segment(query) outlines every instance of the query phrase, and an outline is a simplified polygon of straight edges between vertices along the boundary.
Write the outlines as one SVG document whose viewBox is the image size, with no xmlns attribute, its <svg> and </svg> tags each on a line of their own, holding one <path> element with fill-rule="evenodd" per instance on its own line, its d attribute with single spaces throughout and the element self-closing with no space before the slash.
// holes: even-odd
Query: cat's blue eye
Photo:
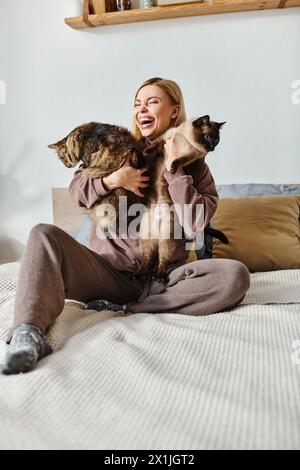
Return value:
<svg viewBox="0 0 300 470">
<path fill-rule="evenodd" d="M 209 136 L 206 134 L 204 134 L 204 138 L 205 140 L 209 140 Z"/>
</svg>

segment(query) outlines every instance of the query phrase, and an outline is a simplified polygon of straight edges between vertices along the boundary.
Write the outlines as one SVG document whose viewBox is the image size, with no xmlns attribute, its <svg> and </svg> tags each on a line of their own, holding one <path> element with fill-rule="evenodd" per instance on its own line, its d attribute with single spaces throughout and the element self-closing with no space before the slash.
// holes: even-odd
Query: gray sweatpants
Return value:
<svg viewBox="0 0 300 470">
<path fill-rule="evenodd" d="M 169 282 L 163 287 L 154 283 L 147 277 L 131 279 L 126 274 L 117 270 L 99 255 L 77 241 L 61 229 L 51 224 L 38 224 L 32 228 L 22 260 L 19 273 L 15 303 L 14 322 L 7 339 L 9 343 L 14 328 L 21 323 L 28 323 L 36 325 L 45 333 L 63 310 L 65 298 L 85 302 L 95 299 L 106 299 L 119 304 L 127 304 L 127 310 L 134 313 L 149 312 L 157 313 L 166 312 L 190 315 L 206 315 L 231 309 L 242 301 L 250 284 L 249 270 L 242 262 L 226 259 L 209 259 L 192 262 L 173 269 L 169 275 Z"/>
</svg>

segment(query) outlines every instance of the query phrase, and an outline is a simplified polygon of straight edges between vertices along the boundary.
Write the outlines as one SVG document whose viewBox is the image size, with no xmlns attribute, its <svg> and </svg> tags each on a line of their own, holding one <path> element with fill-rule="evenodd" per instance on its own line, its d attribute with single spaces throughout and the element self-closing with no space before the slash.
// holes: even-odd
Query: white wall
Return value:
<svg viewBox="0 0 300 470">
<path fill-rule="evenodd" d="M 77 125 L 92 120 L 114 123 L 130 127 L 133 94 L 140 83 L 149 77 L 160 76 L 174 80 L 182 87 L 188 116 L 209 113 L 214 120 L 229 121 L 224 128 L 220 145 L 207 159 L 217 184 L 253 182 L 278 183 L 298 183 L 300 178 L 300 105 L 292 104 L 292 82 L 300 78 L 300 8 L 217 15 L 102 27 L 88 30 L 73 30 L 64 24 L 64 17 L 73 15 L 75 0 L 0 0 L 0 80 L 5 81 L 7 90 L 6 104 L 0 106 L 0 261 L 15 260 L 21 253 L 31 227 L 40 222 L 52 223 L 51 187 L 68 186 L 74 172 L 63 167 L 46 145 L 65 135 Z"/>
</svg>

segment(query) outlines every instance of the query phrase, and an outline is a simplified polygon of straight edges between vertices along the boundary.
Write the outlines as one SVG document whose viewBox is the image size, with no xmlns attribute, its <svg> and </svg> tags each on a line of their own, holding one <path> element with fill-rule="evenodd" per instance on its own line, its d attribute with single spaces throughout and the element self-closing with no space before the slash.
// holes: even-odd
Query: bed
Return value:
<svg viewBox="0 0 300 470">
<path fill-rule="evenodd" d="M 55 352 L 38 363 L 35 371 L 15 376 L 0 376 L 0 389 L 1 449 L 103 449 L 108 450 L 137 449 L 300 449 L 300 413 L 299 400 L 300 376 L 300 268 L 274 271 L 251 273 L 251 286 L 242 303 L 232 310 L 218 314 L 196 317 L 174 314 L 129 314 L 85 310 L 80 302 L 66 300 L 64 311 L 49 333 L 49 340 Z M 0 363 L 4 357 L 6 346 L 4 339 L 11 322 L 20 262 L 0 265 Z M 54 223 L 60 224 L 62 215 L 66 229 L 74 230 L 74 217 L 64 205 L 59 203 L 64 192 L 54 194 Z"/>
</svg>

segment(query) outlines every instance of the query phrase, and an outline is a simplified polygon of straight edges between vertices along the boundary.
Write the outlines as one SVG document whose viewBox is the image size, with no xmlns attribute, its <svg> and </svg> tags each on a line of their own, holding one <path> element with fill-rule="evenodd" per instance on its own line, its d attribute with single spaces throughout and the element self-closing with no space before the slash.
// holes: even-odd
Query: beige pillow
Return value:
<svg viewBox="0 0 300 470">
<path fill-rule="evenodd" d="M 218 240 L 213 240 L 213 258 L 226 258 L 238 260 L 244 263 L 250 271 L 263 271 L 300 268 L 300 241 L 299 216 L 300 196 L 266 196 L 235 198 L 220 198 L 217 210 L 212 221 L 213 227 L 223 231 L 229 240 L 229 244 L 225 245 Z"/>
</svg>

